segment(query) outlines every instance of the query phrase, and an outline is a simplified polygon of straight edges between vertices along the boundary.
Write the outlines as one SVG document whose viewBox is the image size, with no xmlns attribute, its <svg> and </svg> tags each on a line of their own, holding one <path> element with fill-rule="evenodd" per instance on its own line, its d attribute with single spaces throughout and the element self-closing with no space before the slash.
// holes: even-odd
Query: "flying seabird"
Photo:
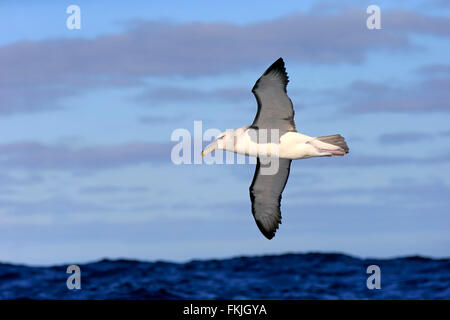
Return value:
<svg viewBox="0 0 450 320">
<path fill-rule="evenodd" d="M 207 154 L 219 149 L 257 157 L 257 164 L 252 183 L 249 189 L 253 215 L 259 229 L 266 238 L 272 239 L 281 222 L 280 202 L 288 177 L 292 160 L 314 157 L 333 156 L 343 156 L 350 151 L 344 138 L 339 134 L 317 137 L 311 137 L 297 132 L 294 120 L 293 104 L 286 92 L 286 87 L 289 82 L 283 59 L 279 57 L 263 74 L 256 82 L 252 90 L 257 100 L 258 108 L 254 121 L 251 125 L 223 132 L 209 145 L 202 152 L 202 157 Z"/>
</svg>

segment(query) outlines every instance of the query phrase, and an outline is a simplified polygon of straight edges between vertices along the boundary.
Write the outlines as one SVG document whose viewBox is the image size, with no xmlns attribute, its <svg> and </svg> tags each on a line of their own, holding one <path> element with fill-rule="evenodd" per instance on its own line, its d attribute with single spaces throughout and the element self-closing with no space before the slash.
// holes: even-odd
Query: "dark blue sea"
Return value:
<svg viewBox="0 0 450 320">
<path fill-rule="evenodd" d="M 433 259 L 416 256 L 392 259 L 361 259 L 341 254 L 306 253 L 234 258 L 219 260 L 196 260 L 185 263 L 175 263 L 159 261 L 151 262 L 128 260 L 105 260 L 79 265 L 81 270 L 81 290 L 69 290 L 66 285 L 66 280 L 70 275 L 66 273 L 67 265 L 61 265 L 49 267 L 35 267 L 7 264 L 0 264 L 0 299 L 450 299 L 450 259 Z M 366 283 L 368 276 L 366 270 L 369 265 L 379 265 L 381 273 L 381 289 L 368 289 Z"/>
</svg>

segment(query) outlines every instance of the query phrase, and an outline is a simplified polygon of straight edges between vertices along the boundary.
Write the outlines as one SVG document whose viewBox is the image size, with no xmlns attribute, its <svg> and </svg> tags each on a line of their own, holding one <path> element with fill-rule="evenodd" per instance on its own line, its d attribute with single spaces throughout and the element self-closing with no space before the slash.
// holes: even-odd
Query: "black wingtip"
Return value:
<svg viewBox="0 0 450 320">
<path fill-rule="evenodd" d="M 275 61 L 264 73 L 264 75 L 265 75 L 273 71 L 281 71 L 285 73 L 286 72 L 284 60 L 283 60 L 281 56 L 280 58 Z"/>
<path fill-rule="evenodd" d="M 269 240 L 270 240 L 274 237 L 276 233 L 279 228 L 279 226 L 282 222 L 281 220 L 281 216 L 280 216 L 277 222 L 272 226 L 268 228 L 266 225 L 265 227 L 261 221 L 259 221 L 255 216 L 255 221 L 260 232 Z M 254 211 L 252 209 L 252 211 L 254 215 Z"/>
<path fill-rule="evenodd" d="M 257 225 L 261 233 L 269 240 L 271 240 L 275 235 L 276 231 L 278 228 L 278 227 L 274 230 L 269 231 L 265 229 L 263 225 L 257 220 L 255 219 Z"/>
<path fill-rule="evenodd" d="M 273 69 L 281 68 L 285 68 L 285 64 L 283 58 L 281 57 L 275 61 L 268 69 L 274 68 Z"/>
<path fill-rule="evenodd" d="M 254 93 L 257 89 L 259 85 L 261 78 L 269 74 L 277 74 L 279 75 L 284 86 L 284 90 L 286 91 L 287 83 L 288 85 L 289 79 L 286 70 L 284 61 L 283 60 L 281 56 L 280 58 L 275 61 L 263 74 L 256 82 L 252 89 Z"/>
<path fill-rule="evenodd" d="M 277 73 L 281 75 L 283 78 L 285 87 L 288 84 L 289 80 L 286 70 L 284 61 L 282 57 L 281 57 L 275 61 L 264 73 L 264 75 L 266 75 L 273 72 L 273 73 Z"/>
</svg>

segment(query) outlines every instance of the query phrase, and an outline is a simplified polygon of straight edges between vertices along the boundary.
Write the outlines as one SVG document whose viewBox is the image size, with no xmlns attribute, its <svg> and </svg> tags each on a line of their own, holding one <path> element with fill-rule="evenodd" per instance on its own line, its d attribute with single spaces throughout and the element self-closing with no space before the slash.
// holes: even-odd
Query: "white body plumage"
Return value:
<svg viewBox="0 0 450 320">
<path fill-rule="evenodd" d="M 216 146 L 210 146 L 216 149 L 221 149 L 250 156 L 261 157 L 277 157 L 289 159 L 301 159 L 313 157 L 332 156 L 339 156 L 345 154 L 344 150 L 334 145 L 320 141 L 320 138 L 312 137 L 296 132 L 288 132 L 279 137 L 279 143 L 262 143 L 261 140 L 257 143 L 255 137 L 256 130 L 246 126 L 233 130 L 229 130 L 219 135 Z M 270 139 L 264 139 L 266 131 L 258 137 L 266 141 Z M 209 151 L 209 145 L 204 151 Z"/>
</svg>

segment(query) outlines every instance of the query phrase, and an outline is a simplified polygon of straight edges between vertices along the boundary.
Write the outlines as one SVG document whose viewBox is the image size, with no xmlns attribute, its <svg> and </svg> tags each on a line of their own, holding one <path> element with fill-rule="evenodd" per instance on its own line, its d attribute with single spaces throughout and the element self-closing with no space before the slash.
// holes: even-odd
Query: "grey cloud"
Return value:
<svg viewBox="0 0 450 320">
<path fill-rule="evenodd" d="M 433 111 L 446 112 L 450 112 L 450 92 L 448 89 L 450 86 L 450 77 L 432 77 L 408 86 L 400 86 L 396 87 L 389 84 L 366 81 L 355 81 L 346 89 L 339 91 L 327 92 L 331 98 L 338 98 L 346 103 L 345 110 L 352 113 L 383 112 L 381 111 L 400 112 L 428 112 Z"/>
<path fill-rule="evenodd" d="M 148 115 L 146 116 L 142 116 L 138 118 L 138 121 L 142 124 L 149 125 L 153 125 L 164 124 L 172 122 L 177 122 L 183 119 L 183 117 L 181 116 L 164 116 L 152 115 Z"/>
<path fill-rule="evenodd" d="M 394 10 L 392 11 L 383 11 L 383 28 L 393 29 L 399 31 L 434 35 L 439 36 L 450 36 L 450 19 L 443 16 L 430 16 L 406 10 Z"/>
<path fill-rule="evenodd" d="M 370 221 L 371 227 L 378 222 L 384 223 L 386 229 L 386 221 L 392 221 L 392 217 L 396 217 L 403 228 L 407 227 L 409 220 L 417 223 L 418 219 L 422 219 L 421 226 L 425 228 L 433 219 L 436 226 L 443 223 L 442 218 L 448 210 L 450 203 L 448 195 L 450 191 L 450 186 L 443 184 L 427 183 L 391 185 L 372 187 L 362 185 L 358 187 L 334 189 L 314 188 L 310 189 L 288 188 L 285 198 L 291 199 L 285 202 L 284 217 L 287 218 L 290 213 L 300 207 L 302 212 L 308 212 L 308 219 L 314 216 L 310 214 L 316 212 L 322 215 L 329 210 L 334 213 L 345 212 L 345 219 L 352 220 L 353 224 L 356 220 Z M 328 216 L 327 223 L 332 223 L 342 224 L 343 215 L 337 214 Z"/>
<path fill-rule="evenodd" d="M 7 214 L 12 216 L 17 215 L 41 214 L 50 215 L 55 215 L 88 212 L 110 212 L 114 209 L 103 205 L 100 205 L 90 202 L 75 200 L 62 196 L 55 196 L 44 199 L 31 201 L 15 200 L 0 200 L 0 206 Z"/>
<path fill-rule="evenodd" d="M 161 163 L 170 161 L 170 151 L 172 146 L 168 144 L 156 143 L 134 142 L 119 145 L 105 146 L 96 146 L 73 149 L 66 146 L 56 145 L 46 145 L 36 142 L 18 142 L 8 144 L 0 145 L 0 166 L 17 168 L 40 169 L 87 170 L 94 169 L 98 170 L 116 167 L 146 163 Z"/>
<path fill-rule="evenodd" d="M 431 0 L 424 3 L 429 4 L 430 4 L 436 7 L 440 8 L 445 7 L 443 8 L 450 7 L 450 2 L 447 0 Z"/>
<path fill-rule="evenodd" d="M 417 69 L 417 72 L 424 75 L 450 75 L 450 65 L 444 64 L 433 64 L 429 65 L 425 65 Z"/>
<path fill-rule="evenodd" d="M 380 135 L 379 140 L 380 143 L 385 144 L 393 144 L 395 145 L 405 143 L 414 142 L 418 142 L 424 140 L 431 140 L 435 138 L 432 134 L 421 132 L 397 132 L 399 133 L 394 133 L 384 134 Z"/>
<path fill-rule="evenodd" d="M 434 155 L 426 157 L 402 156 L 392 156 L 360 154 L 353 154 L 350 150 L 350 154 L 342 159 L 334 159 L 334 161 L 327 161 L 330 159 L 324 158 L 313 158 L 305 160 L 301 165 L 305 166 L 309 165 L 314 166 L 321 166 L 326 164 L 326 166 L 353 167 L 375 167 L 382 166 L 405 165 L 429 165 L 446 163 L 450 162 L 450 153 L 443 153 L 438 155 Z"/>
<path fill-rule="evenodd" d="M 233 102 L 245 99 L 251 97 L 251 93 L 250 89 L 240 88 L 222 88 L 210 90 L 200 90 L 191 88 L 171 87 L 160 87 L 156 88 L 149 88 L 134 98 L 136 100 L 142 102 L 156 102 L 169 101 L 180 102 L 191 101 L 198 102 L 216 100 L 224 100 Z"/>
<path fill-rule="evenodd" d="M 128 193 L 139 193 L 146 192 L 150 189 L 147 187 L 136 186 L 132 187 L 126 187 L 110 185 L 107 185 L 103 186 L 97 186 L 85 187 L 78 189 L 79 193 L 84 194 L 107 194 Z"/>
<path fill-rule="evenodd" d="M 35 174 L 27 175 L 26 176 L 20 175 L 19 176 L 8 173 L 0 173 L 0 196 L 10 194 L 12 195 L 17 194 L 17 187 L 29 186 L 33 186 L 40 183 L 44 181 L 44 178 L 39 175 Z"/>
<path fill-rule="evenodd" d="M 11 174 L 1 173 L 0 174 L 0 186 L 5 185 L 9 186 L 24 185 L 29 185 L 39 183 L 45 180 L 41 176 L 34 174 L 23 177 L 19 177 Z"/>
<path fill-rule="evenodd" d="M 367 195 L 372 197 L 375 200 L 387 202 L 396 201 L 397 204 L 401 203 L 409 205 L 413 203 L 417 205 L 432 204 L 436 204 L 438 202 L 450 204 L 448 195 L 450 192 L 450 186 L 444 184 L 439 182 L 433 182 L 435 183 L 396 184 L 384 186 L 367 188 L 367 187 L 333 189 L 325 190 L 323 188 L 319 189 L 308 189 L 290 190 L 294 193 L 300 193 L 298 196 L 302 198 L 316 198 L 329 199 L 333 197 L 342 197 L 348 195 L 352 195 L 352 197 L 358 197 Z"/>
<path fill-rule="evenodd" d="M 236 72 L 264 66 L 282 55 L 291 61 L 306 63 L 359 63 L 363 61 L 367 53 L 373 49 L 402 50 L 415 48 L 409 36 L 414 32 L 446 36 L 450 35 L 450 19 L 418 14 L 407 11 L 383 11 L 383 23 L 387 28 L 376 32 L 369 31 L 365 26 L 366 12 L 361 9 L 353 9 L 331 14 L 300 13 L 271 20 L 245 25 L 238 25 L 227 23 L 190 23 L 176 24 L 161 22 L 139 22 L 120 33 L 100 36 L 93 39 L 57 39 L 38 41 L 25 41 L 0 47 L 0 91 L 8 95 L 7 99 L 2 99 L 0 103 L 0 114 L 46 110 L 58 108 L 57 99 L 67 95 L 72 95 L 82 90 L 102 86 L 127 86 L 139 84 L 144 77 L 180 75 L 185 76 L 197 76 Z"/>
<path fill-rule="evenodd" d="M 76 88 L 63 87 L 56 85 L 46 86 L 42 86 L 36 83 L 35 85 L 29 84 L 20 84 L 12 85 L 0 84 L 0 95 L 2 98 L 0 102 L 0 115 L 8 115 L 20 112 L 25 112 L 30 113 L 44 111 L 54 110 L 63 108 L 60 102 L 64 97 L 74 95 L 80 91 L 75 89 Z"/>
</svg>

